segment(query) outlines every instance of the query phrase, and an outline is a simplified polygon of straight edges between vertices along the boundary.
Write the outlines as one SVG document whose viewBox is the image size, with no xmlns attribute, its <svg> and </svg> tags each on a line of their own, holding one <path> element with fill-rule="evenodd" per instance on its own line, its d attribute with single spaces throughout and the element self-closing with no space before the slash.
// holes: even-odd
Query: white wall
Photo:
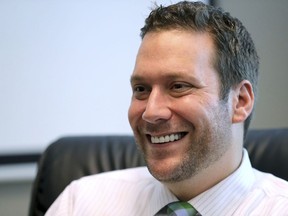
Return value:
<svg viewBox="0 0 288 216">
<path fill-rule="evenodd" d="M 87 0 L 83 1 L 77 0 L 24 0 L 2 0 L 0 4 L 0 127 L 0 154 L 22 152 L 41 151 L 52 141 L 61 136 L 69 135 L 102 134 L 131 134 L 127 118 L 127 111 L 130 101 L 130 89 L 129 80 L 134 64 L 135 57 L 140 41 L 140 29 L 153 4 L 148 0 L 103 1 Z M 157 1 L 157 3 L 178 2 L 167 0 Z"/>
<path fill-rule="evenodd" d="M 28 151 L 41 149 L 52 140 L 60 136 L 69 134 L 130 133 L 126 115 L 126 111 L 130 98 L 129 76 L 133 68 L 134 57 L 139 43 L 139 29 L 143 22 L 143 17 L 147 12 L 147 2 L 141 1 L 137 4 L 133 1 L 108 1 L 69 1 L 39 1 L 35 0 L 19 1 L 1 1 L 0 10 L 0 42 L 1 76 L 0 85 L 1 99 L 0 116 L 1 122 L 0 128 L 1 146 L 0 152 Z"/>
</svg>

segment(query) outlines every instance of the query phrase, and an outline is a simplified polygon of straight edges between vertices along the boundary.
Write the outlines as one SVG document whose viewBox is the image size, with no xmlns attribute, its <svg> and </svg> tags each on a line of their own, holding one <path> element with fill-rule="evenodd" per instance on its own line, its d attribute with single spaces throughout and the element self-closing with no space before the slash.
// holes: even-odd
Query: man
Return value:
<svg viewBox="0 0 288 216">
<path fill-rule="evenodd" d="M 202 3 L 181 2 L 167 7 L 158 7 L 152 11 L 141 30 L 142 41 L 131 78 L 131 84 L 133 93 L 128 115 L 137 143 L 145 158 L 148 170 L 144 167 L 86 177 L 72 183 L 62 194 L 48 211 L 47 215 L 166 215 L 176 209 L 176 215 L 212 215 L 288 215 L 288 183 L 270 174 L 265 174 L 252 168 L 246 151 L 243 147 L 243 141 L 251 119 L 257 86 L 258 70 L 258 57 L 251 37 L 239 20 L 232 18 L 229 14 Z M 175 206 L 167 207 L 169 203 L 175 204 L 176 200 L 183 202 L 176 206 L 183 206 L 188 209 L 189 214 Z"/>
</svg>

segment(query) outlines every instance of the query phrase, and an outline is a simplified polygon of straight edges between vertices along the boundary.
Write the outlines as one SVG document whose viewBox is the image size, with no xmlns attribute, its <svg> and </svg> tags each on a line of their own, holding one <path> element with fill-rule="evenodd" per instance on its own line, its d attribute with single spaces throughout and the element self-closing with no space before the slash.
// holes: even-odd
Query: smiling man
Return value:
<svg viewBox="0 0 288 216">
<path fill-rule="evenodd" d="M 133 95 L 129 113 L 129 118 L 136 140 L 144 154 L 150 172 L 158 180 L 165 183 L 178 198 L 188 200 L 217 183 L 238 168 L 242 157 L 242 146 L 233 140 L 243 139 L 243 135 L 236 124 L 245 120 L 252 110 L 254 98 L 250 81 L 244 81 L 232 90 L 227 101 L 223 101 L 220 95 L 220 79 L 213 65 L 213 61 L 215 54 L 215 47 L 212 38 L 208 33 L 178 30 L 166 30 L 158 32 L 150 32 L 144 36 L 137 58 L 136 65 L 131 80 Z M 233 103 L 243 103 L 241 110 L 232 110 Z M 238 97 L 241 92 L 246 95 L 239 102 Z M 241 111 L 241 119 L 238 118 Z M 188 191 L 185 185 L 189 187 Z"/>
<path fill-rule="evenodd" d="M 49 210 L 47 215 L 120 215 L 126 216 L 183 215 L 288 215 L 288 183 L 274 176 L 255 170 L 251 166 L 247 152 L 242 146 L 248 129 L 252 114 L 256 95 L 259 61 L 253 42 L 248 32 L 239 20 L 220 10 L 202 3 L 180 2 L 166 7 L 157 7 L 150 14 L 141 30 L 142 41 L 137 56 L 134 70 L 131 76 L 132 98 L 128 114 L 130 123 L 134 133 L 136 142 L 146 161 L 147 167 L 129 169 L 86 177 L 74 182 L 66 189 Z"/>
</svg>

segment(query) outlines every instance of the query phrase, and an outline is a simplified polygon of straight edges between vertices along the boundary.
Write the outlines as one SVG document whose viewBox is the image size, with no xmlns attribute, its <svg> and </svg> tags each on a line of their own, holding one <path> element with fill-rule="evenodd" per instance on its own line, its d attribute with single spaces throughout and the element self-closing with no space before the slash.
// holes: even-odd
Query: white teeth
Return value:
<svg viewBox="0 0 288 216">
<path fill-rule="evenodd" d="M 165 142 L 169 142 L 170 141 L 170 137 L 171 136 L 167 135 L 165 137 Z"/>
<path fill-rule="evenodd" d="M 179 134 L 173 134 L 164 136 L 156 137 L 151 136 L 151 142 L 154 143 L 163 143 L 172 142 L 178 140 L 182 138 L 182 136 L 179 132 Z"/>
</svg>

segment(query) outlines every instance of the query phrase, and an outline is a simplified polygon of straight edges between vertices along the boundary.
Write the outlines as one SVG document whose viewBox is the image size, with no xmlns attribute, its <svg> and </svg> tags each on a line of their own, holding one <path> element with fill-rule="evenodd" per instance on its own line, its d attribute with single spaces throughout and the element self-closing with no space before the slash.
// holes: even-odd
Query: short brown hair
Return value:
<svg viewBox="0 0 288 216">
<path fill-rule="evenodd" d="M 153 32 L 176 29 L 200 32 L 206 32 L 210 34 L 214 41 L 216 49 L 216 54 L 214 62 L 214 68 L 218 71 L 221 83 L 220 95 L 223 100 L 227 101 L 229 93 L 232 87 L 244 80 L 249 80 L 253 87 L 254 94 L 256 95 L 257 90 L 257 86 L 259 66 L 259 60 L 254 43 L 248 31 L 238 19 L 233 17 L 228 13 L 219 8 L 199 2 L 193 2 L 184 1 L 165 7 L 161 5 L 152 10 L 149 16 L 146 18 L 144 27 L 141 30 L 141 38 L 143 39 L 148 32 Z M 246 135 L 252 116 L 253 111 L 244 123 L 244 134 Z"/>
</svg>

